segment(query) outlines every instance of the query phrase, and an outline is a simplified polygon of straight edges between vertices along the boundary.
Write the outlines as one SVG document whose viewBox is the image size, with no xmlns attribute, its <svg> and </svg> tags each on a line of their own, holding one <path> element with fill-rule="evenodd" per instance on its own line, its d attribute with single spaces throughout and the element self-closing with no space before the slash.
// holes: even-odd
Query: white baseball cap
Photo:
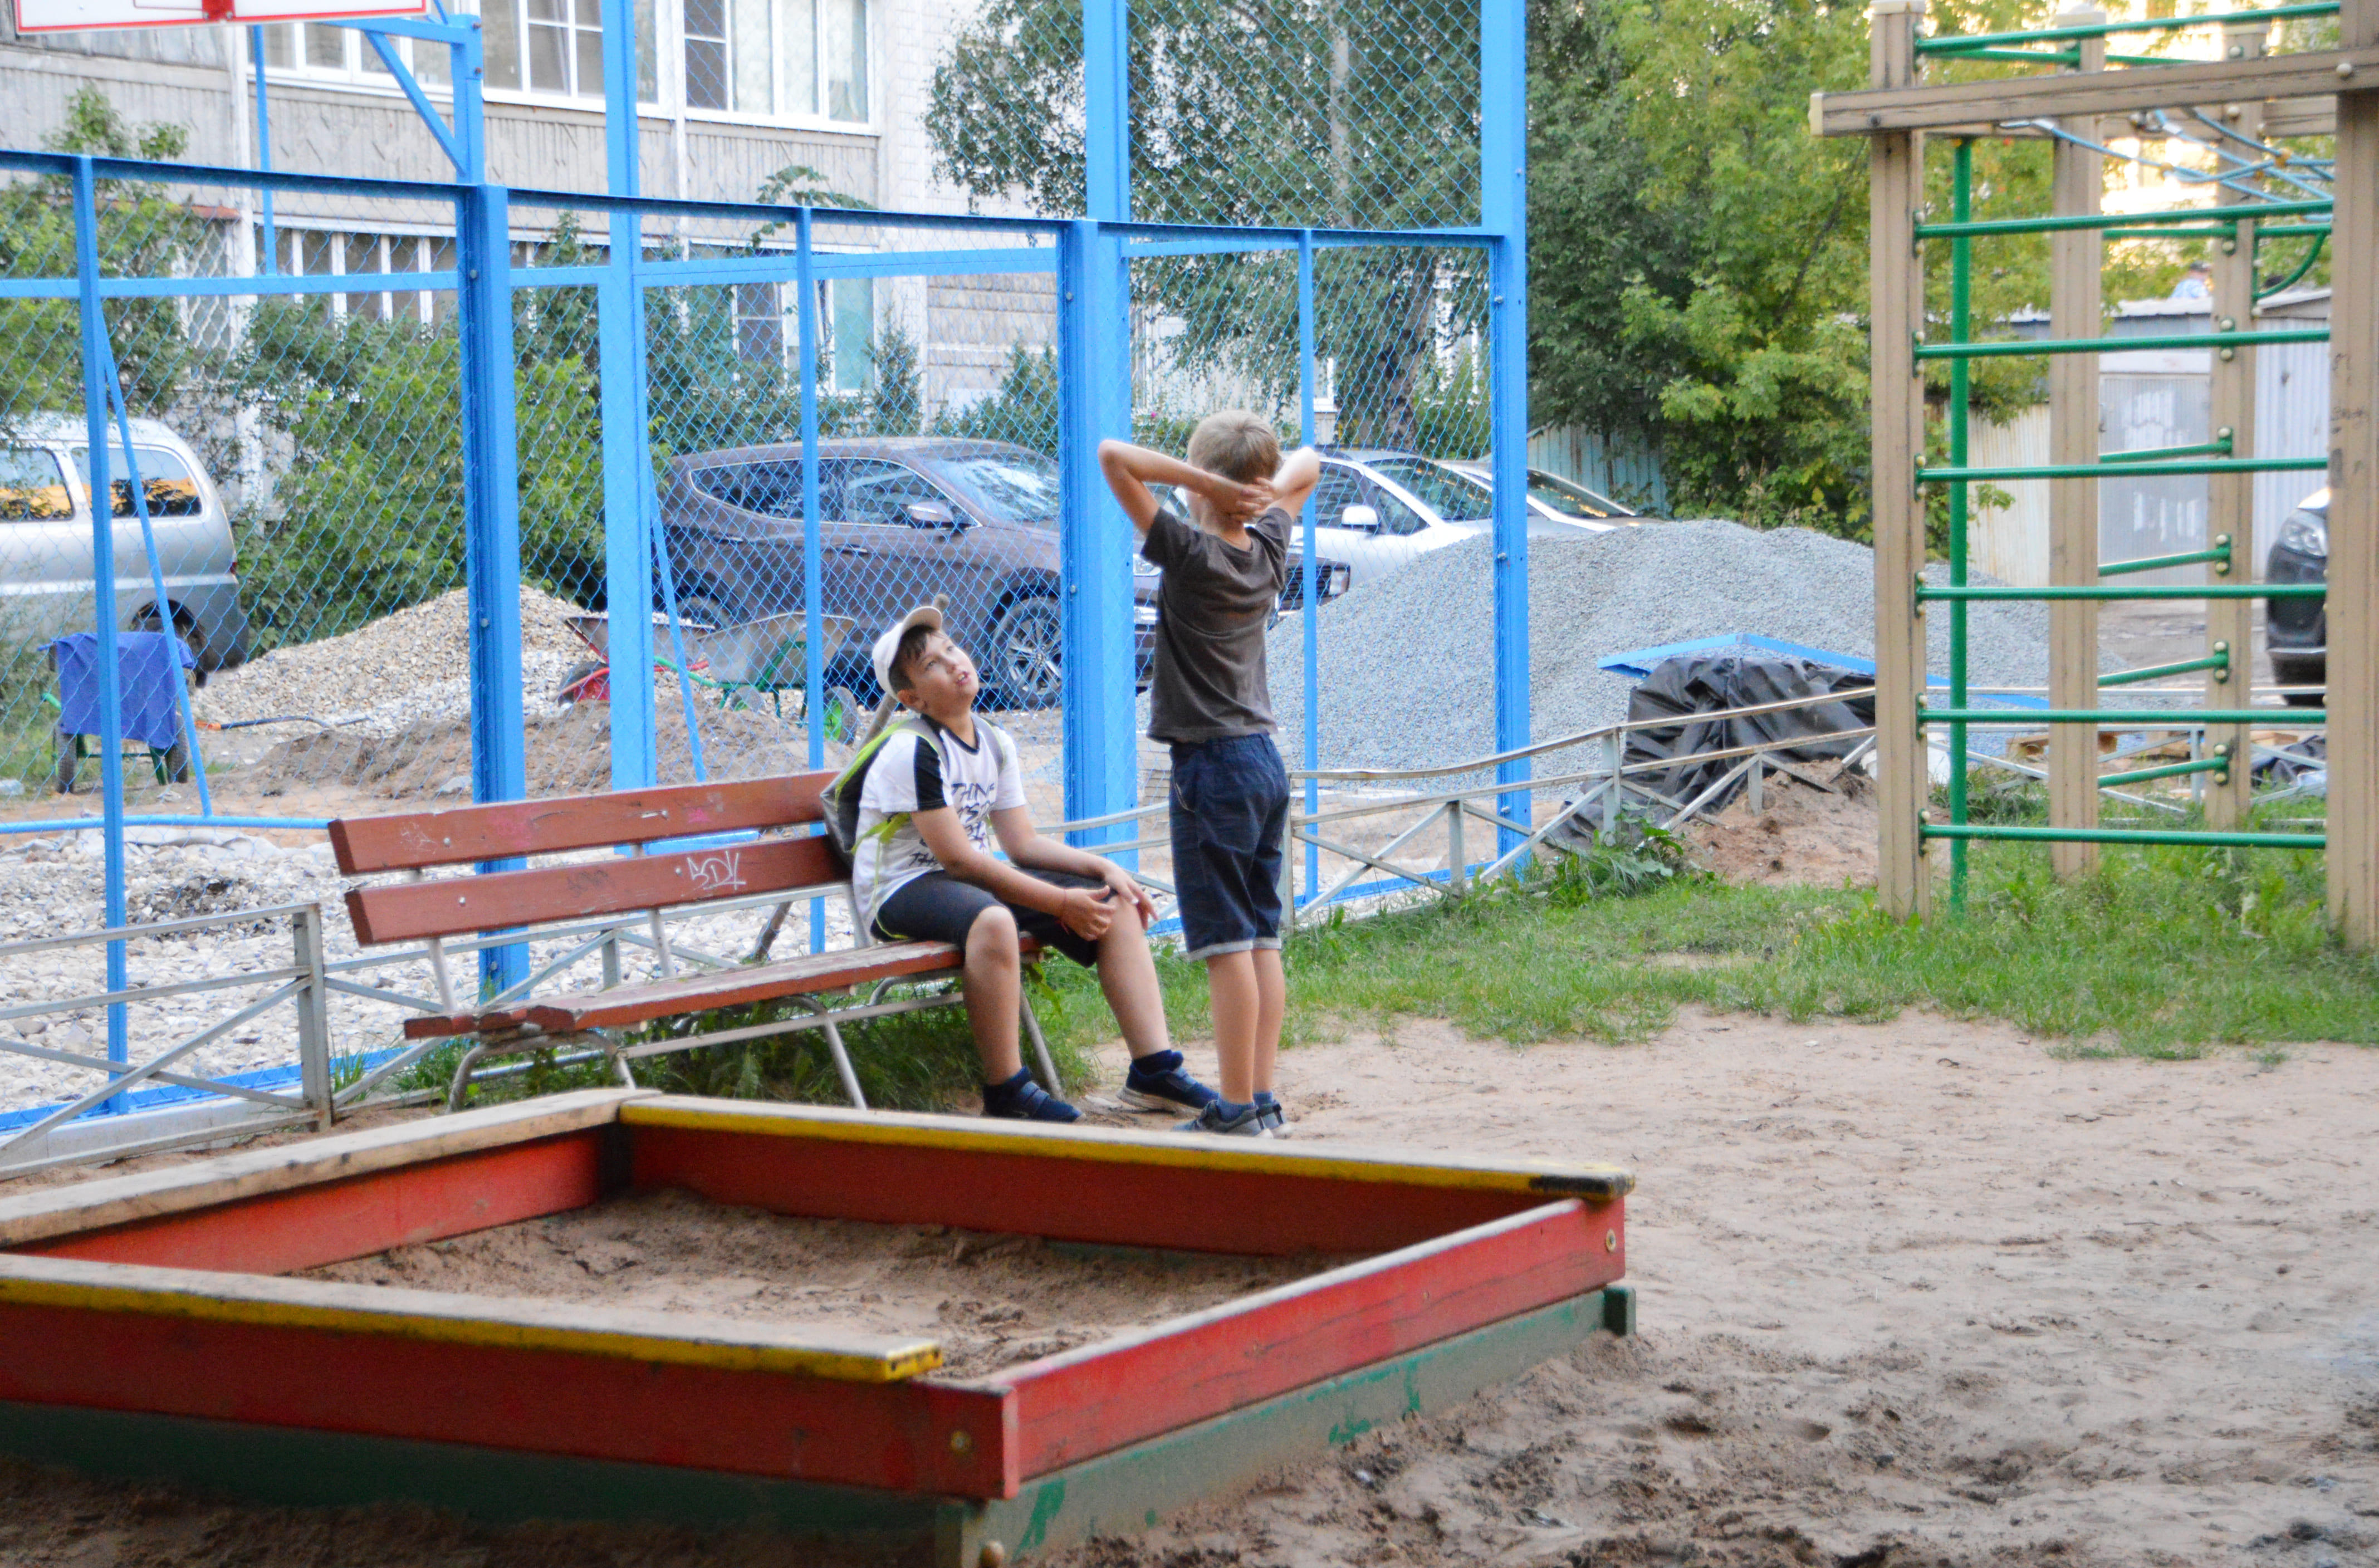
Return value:
<svg viewBox="0 0 2379 1568">
<path fill-rule="evenodd" d="M 910 629 L 920 626 L 934 630 L 943 629 L 944 621 L 942 611 L 934 606 L 917 606 L 877 638 L 873 646 L 874 669 L 880 688 L 888 694 L 894 691 L 893 662 L 903 636 Z"/>
</svg>

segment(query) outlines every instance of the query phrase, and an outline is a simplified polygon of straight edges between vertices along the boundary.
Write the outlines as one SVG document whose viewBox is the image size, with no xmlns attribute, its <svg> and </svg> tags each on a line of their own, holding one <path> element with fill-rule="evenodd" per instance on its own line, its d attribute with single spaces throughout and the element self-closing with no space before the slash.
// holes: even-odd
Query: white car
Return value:
<svg viewBox="0 0 2379 1568">
<path fill-rule="evenodd" d="M 1546 537 L 1568 530 L 1604 532 L 1622 526 L 1638 526 L 1644 519 L 1640 513 L 1564 477 L 1542 469 L 1528 469 L 1528 483 L 1531 537 Z M 1485 487 L 1491 487 L 1491 468 L 1486 462 L 1453 462 L 1442 465 Z"/>
<path fill-rule="evenodd" d="M 171 429 L 153 419 L 133 419 L 130 428 L 168 601 L 160 613 L 122 448 L 112 439 L 109 454 L 116 603 L 123 631 L 155 631 L 170 624 L 193 648 L 200 673 L 238 664 L 246 657 L 248 629 L 239 597 L 231 523 L 220 495 L 191 447 Z M 0 635 L 15 645 L 33 645 L 94 628 L 93 538 L 86 424 L 78 417 L 45 413 L 16 421 L 0 430 Z"/>
<path fill-rule="evenodd" d="M 1315 492 L 1318 552 L 1350 562 L 1357 584 L 1387 573 L 1431 550 L 1479 537 L 1491 529 L 1492 491 L 1473 471 L 1485 465 L 1443 462 L 1407 452 L 1374 449 L 1322 448 L 1322 477 Z M 1540 479 L 1565 487 L 1569 482 L 1532 469 L 1528 528 L 1531 538 L 1572 538 L 1617 526 L 1617 523 L 1560 508 L 1538 495 Z M 1581 489 L 1595 504 L 1624 511 Z"/>
</svg>

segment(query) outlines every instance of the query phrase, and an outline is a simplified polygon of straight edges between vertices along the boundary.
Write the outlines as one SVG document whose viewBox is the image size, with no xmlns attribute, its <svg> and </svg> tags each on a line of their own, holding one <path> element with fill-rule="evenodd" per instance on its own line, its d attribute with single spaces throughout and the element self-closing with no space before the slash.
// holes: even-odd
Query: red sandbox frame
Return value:
<svg viewBox="0 0 2379 1568">
<path fill-rule="evenodd" d="M 993 1505 L 1094 1462 L 1500 1326 L 1583 1306 L 1582 1324 L 1612 1323 L 1624 1261 L 1624 1170 L 1571 1162 L 1489 1163 L 1453 1157 L 717 1101 L 610 1090 L 578 1092 L 0 1200 L 0 1407 L 22 1414 L 64 1408 L 522 1453 Z M 586 1206 L 623 1192 L 666 1187 L 783 1214 L 1019 1233 L 1094 1247 L 1277 1255 L 1321 1250 L 1370 1256 L 1272 1290 L 976 1379 L 941 1379 L 932 1342 L 560 1303 L 511 1301 L 278 1277 L 288 1272 Z"/>
</svg>

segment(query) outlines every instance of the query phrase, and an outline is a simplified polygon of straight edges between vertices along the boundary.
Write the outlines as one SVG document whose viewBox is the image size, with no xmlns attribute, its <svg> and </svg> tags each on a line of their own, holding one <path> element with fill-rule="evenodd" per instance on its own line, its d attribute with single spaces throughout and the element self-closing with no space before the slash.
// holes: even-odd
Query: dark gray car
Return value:
<svg viewBox="0 0 2379 1568">
<path fill-rule="evenodd" d="M 912 607 L 947 595 L 950 633 L 978 659 L 988 694 L 1012 706 L 1053 706 L 1062 694 L 1058 466 L 1044 454 L 1008 442 L 927 437 L 834 439 L 819 442 L 821 609 L 853 619 L 852 630 L 831 677 L 872 702 L 876 693 L 868 653 L 879 633 Z M 661 515 L 683 619 L 717 626 L 798 609 L 803 603 L 803 448 L 791 442 L 688 454 L 673 459 L 662 479 Z M 1134 557 L 1136 677 L 1144 682 L 1153 665 L 1158 573 Z M 1346 571 L 1324 562 L 1322 598 L 1345 588 Z M 1298 603 L 1302 571 L 1292 570 L 1284 607 Z"/>
</svg>

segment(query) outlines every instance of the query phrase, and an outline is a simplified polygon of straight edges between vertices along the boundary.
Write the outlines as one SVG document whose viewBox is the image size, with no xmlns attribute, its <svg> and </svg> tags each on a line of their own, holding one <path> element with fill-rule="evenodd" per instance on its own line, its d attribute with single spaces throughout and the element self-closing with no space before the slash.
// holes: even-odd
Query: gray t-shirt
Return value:
<svg viewBox="0 0 2379 1568">
<path fill-rule="evenodd" d="M 1174 742 L 1193 742 L 1274 731 L 1275 724 L 1265 674 L 1265 632 L 1286 582 L 1290 516 L 1275 506 L 1246 525 L 1250 546 L 1239 549 L 1162 509 L 1144 536 L 1141 553 L 1161 571 L 1152 697 L 1151 739 Z"/>
</svg>

